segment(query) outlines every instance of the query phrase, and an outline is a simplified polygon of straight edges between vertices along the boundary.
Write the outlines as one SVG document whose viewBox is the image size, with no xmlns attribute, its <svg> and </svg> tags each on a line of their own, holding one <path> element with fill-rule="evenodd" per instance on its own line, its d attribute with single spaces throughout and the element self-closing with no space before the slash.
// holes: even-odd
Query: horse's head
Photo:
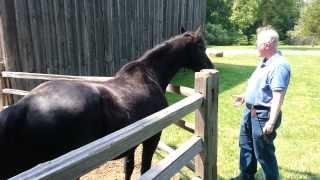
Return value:
<svg viewBox="0 0 320 180">
<path fill-rule="evenodd" d="M 181 27 L 181 33 L 180 38 L 182 38 L 182 42 L 186 43 L 184 48 L 185 50 L 186 58 L 183 63 L 185 67 L 193 70 L 194 71 L 199 71 L 202 69 L 212 69 L 215 67 L 214 66 L 210 60 L 206 53 L 206 46 L 204 41 L 202 37 L 201 29 L 200 27 L 194 32 L 186 32 L 183 27 L 182 29 Z"/>
</svg>

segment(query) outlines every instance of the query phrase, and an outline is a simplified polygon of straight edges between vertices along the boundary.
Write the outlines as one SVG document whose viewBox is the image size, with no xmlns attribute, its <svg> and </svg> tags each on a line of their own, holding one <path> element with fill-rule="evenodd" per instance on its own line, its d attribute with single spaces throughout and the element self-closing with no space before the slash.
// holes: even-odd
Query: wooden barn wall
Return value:
<svg viewBox="0 0 320 180">
<path fill-rule="evenodd" d="M 3 24 L 2 26 L 3 22 L 2 24 L 3 21 L 1 17 L 3 17 L 3 12 L 0 7 L 0 62 L 3 62 L 5 58 L 4 45 L 4 41 L 3 28 Z"/>
<path fill-rule="evenodd" d="M 140 56 L 143 52 L 157 44 L 178 33 L 179 27 L 183 26 L 189 30 L 194 30 L 204 23 L 206 0 L 0 0 L 0 58 L 5 59 L 6 69 L 12 71 L 74 75 L 112 76 L 123 64 Z M 18 82 L 23 88 L 30 89 L 33 83 Z"/>
</svg>

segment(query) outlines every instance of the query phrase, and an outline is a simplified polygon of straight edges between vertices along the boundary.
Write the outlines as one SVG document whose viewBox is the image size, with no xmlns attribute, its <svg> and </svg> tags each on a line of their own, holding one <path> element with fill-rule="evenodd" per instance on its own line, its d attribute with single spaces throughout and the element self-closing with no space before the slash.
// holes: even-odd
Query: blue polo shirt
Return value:
<svg viewBox="0 0 320 180">
<path fill-rule="evenodd" d="M 266 61 L 262 60 L 258 65 L 254 72 L 249 79 L 245 95 L 245 102 L 254 105 L 270 106 L 273 95 L 272 96 L 272 91 L 286 91 L 288 87 L 290 79 L 291 74 L 291 70 L 290 66 L 288 62 L 280 53 L 275 53 L 271 58 Z"/>
</svg>

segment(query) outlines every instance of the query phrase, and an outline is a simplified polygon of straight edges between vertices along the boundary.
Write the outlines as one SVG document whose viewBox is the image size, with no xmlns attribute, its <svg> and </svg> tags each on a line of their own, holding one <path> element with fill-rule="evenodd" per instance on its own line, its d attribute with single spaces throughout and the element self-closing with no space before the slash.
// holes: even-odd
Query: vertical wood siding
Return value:
<svg viewBox="0 0 320 180">
<path fill-rule="evenodd" d="M 180 25 L 189 30 L 194 30 L 204 23 L 206 4 L 206 0 L 84 0 L 0 0 L 0 60 L 5 60 L 7 70 L 40 73 L 48 73 L 72 75 L 80 75 L 111 76 L 124 64 L 140 56 L 143 52 L 170 37 L 178 33 Z M 22 86 L 32 86 L 31 84 Z"/>
</svg>

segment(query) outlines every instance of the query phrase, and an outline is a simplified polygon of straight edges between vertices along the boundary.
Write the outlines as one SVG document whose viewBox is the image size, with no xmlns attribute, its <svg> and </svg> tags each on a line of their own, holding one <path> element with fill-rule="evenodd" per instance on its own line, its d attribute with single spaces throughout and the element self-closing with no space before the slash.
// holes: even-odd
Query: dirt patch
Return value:
<svg viewBox="0 0 320 180">
<path fill-rule="evenodd" d="M 122 180 L 124 179 L 123 166 L 123 159 L 119 159 L 119 160 L 110 161 L 106 163 L 82 177 L 81 176 L 81 180 Z M 133 174 L 131 179 L 134 180 L 138 179 L 140 175 L 141 162 L 142 146 L 139 146 L 136 151 L 135 154 L 135 165 Z M 186 180 L 191 179 L 192 172 L 186 168 L 182 168 L 184 169 L 179 172 L 176 175 L 170 179 L 174 180 Z M 152 164 L 155 165 L 161 159 L 159 155 L 154 155 Z"/>
<path fill-rule="evenodd" d="M 123 166 L 123 159 L 118 159 L 120 160 L 109 161 L 101 166 L 85 175 L 86 176 L 81 177 L 81 180 L 122 180 L 124 179 Z M 140 175 L 141 159 L 142 148 L 143 147 L 139 146 L 136 151 L 135 154 L 135 166 L 133 174 L 131 179 L 133 180 L 137 179 Z"/>
</svg>

